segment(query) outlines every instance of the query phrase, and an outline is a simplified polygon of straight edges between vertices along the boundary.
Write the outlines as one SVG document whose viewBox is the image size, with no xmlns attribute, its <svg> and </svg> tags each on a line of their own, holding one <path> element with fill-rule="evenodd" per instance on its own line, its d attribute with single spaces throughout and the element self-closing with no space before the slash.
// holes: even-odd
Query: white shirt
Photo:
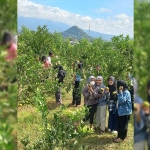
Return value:
<svg viewBox="0 0 150 150">
<path fill-rule="evenodd" d="M 49 56 L 48 55 L 47 60 L 49 63 L 50 64 L 52 65 L 51 61 L 51 57 Z"/>
</svg>

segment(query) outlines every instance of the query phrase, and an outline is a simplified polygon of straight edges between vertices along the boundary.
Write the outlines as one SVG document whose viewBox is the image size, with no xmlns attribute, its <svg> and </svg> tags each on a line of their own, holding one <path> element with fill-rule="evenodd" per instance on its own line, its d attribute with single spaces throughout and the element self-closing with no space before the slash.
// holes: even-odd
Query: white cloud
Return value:
<svg viewBox="0 0 150 150">
<path fill-rule="evenodd" d="M 128 19 L 128 16 L 125 14 L 122 14 L 114 16 L 115 18 L 122 19 Z"/>
<path fill-rule="evenodd" d="M 89 22 L 90 24 L 90 29 L 98 32 L 116 35 L 122 34 L 127 35 L 127 34 L 133 37 L 133 17 L 130 17 L 125 14 L 120 14 L 112 17 L 110 16 L 105 19 L 103 18 L 98 18 L 94 19 L 88 16 L 82 16 L 78 14 L 71 13 L 67 11 L 61 9 L 57 7 L 53 7 L 39 4 L 36 4 L 28 0 L 23 0 L 25 1 L 19 0 L 18 1 L 18 15 L 24 17 L 32 17 L 45 19 L 55 21 L 64 23 L 71 26 L 73 25 L 77 25 L 79 27 L 83 29 L 89 29 Z M 104 8 L 101 8 L 101 10 L 106 11 Z"/>
<path fill-rule="evenodd" d="M 113 12 L 110 10 L 102 7 L 99 9 L 95 10 L 95 12 L 99 12 L 99 13 L 103 12 L 108 13 Z"/>
</svg>

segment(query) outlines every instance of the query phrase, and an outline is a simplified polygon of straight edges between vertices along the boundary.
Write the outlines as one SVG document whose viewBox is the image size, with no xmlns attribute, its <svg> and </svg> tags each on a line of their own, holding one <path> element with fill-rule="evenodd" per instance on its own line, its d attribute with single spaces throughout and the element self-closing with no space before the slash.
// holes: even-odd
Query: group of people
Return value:
<svg viewBox="0 0 150 150">
<path fill-rule="evenodd" d="M 84 119 L 83 117 L 83 121 L 85 122 L 89 120 L 90 126 L 92 128 L 94 127 L 95 130 L 100 129 L 100 133 L 102 134 L 106 132 L 106 120 L 107 108 L 109 113 L 108 124 L 108 132 L 111 132 L 117 134 L 117 137 L 113 141 L 118 143 L 122 141 L 127 137 L 128 123 L 130 119 L 130 114 L 131 116 L 133 108 L 132 97 L 131 93 L 128 89 L 128 84 L 124 81 L 122 80 L 116 81 L 114 77 L 112 76 L 111 75 L 108 79 L 108 83 L 107 88 L 104 84 L 103 77 L 101 76 L 93 77 L 95 76 L 90 76 L 88 80 L 87 79 L 87 84 L 83 88 L 80 86 L 82 81 L 80 72 L 81 73 L 83 68 L 83 64 L 82 61 L 77 61 L 73 63 L 73 69 L 75 69 L 76 73 L 72 75 L 73 79 L 72 105 L 78 106 L 81 105 L 81 98 L 83 94 L 84 100 L 84 106 L 88 108 L 88 114 L 87 112 Z M 63 68 L 60 64 L 56 66 L 53 67 L 56 68 L 60 68 L 58 69 L 59 71 L 57 76 L 58 80 L 59 78 L 58 83 L 63 83 L 63 81 L 64 77 L 60 77 L 63 76 L 59 74 L 60 70 L 63 70 Z M 57 103 L 61 103 L 61 96 L 60 87 L 56 92 L 56 101 Z M 97 65 L 95 70 L 97 74 L 100 73 L 100 67 L 101 66 Z M 94 118 L 97 126 L 93 126 L 94 122 Z"/>
<path fill-rule="evenodd" d="M 128 90 L 128 86 L 125 81 L 121 80 L 117 81 L 114 80 L 116 79 L 112 76 L 111 75 L 108 79 L 108 86 L 106 87 L 103 83 L 103 78 L 102 76 L 98 76 L 95 78 L 94 76 L 90 76 L 89 80 L 88 81 L 88 85 L 84 87 L 83 91 L 82 91 L 84 98 L 84 105 L 88 107 L 89 108 L 89 112 L 82 121 L 86 121 L 89 120 L 90 122 L 90 127 L 93 127 L 94 117 L 95 115 L 96 123 L 95 130 L 97 129 L 101 129 L 100 133 L 105 133 L 106 129 L 106 119 L 107 107 L 109 112 L 108 125 L 108 131 L 114 133 L 118 133 L 117 137 L 113 141 L 118 143 L 122 141 L 126 138 L 127 134 L 128 127 L 128 123 L 130 119 L 130 115 L 132 114 L 132 108 L 131 95 L 129 91 Z"/>
<path fill-rule="evenodd" d="M 148 109 L 139 109 L 144 107 L 141 106 L 143 102 L 140 97 L 139 98 L 136 91 L 137 87 L 135 82 L 135 91 L 132 83 L 132 85 L 127 82 L 122 80 L 116 81 L 113 76 L 108 77 L 107 86 L 104 85 L 103 77 L 99 76 L 100 72 L 100 65 L 97 65 L 96 68 L 91 70 L 98 77 L 91 76 L 88 78 L 87 83 L 83 89 L 80 85 L 82 80 L 81 73 L 83 70 L 83 65 L 82 61 L 76 61 L 72 64 L 75 74 L 72 75 L 73 80 L 72 85 L 73 83 L 72 100 L 72 105 L 78 106 L 81 105 L 81 98 L 83 94 L 84 100 L 84 106 L 88 108 L 88 112 L 83 119 L 84 123 L 89 120 L 90 126 L 96 130 L 100 130 L 101 135 L 106 132 L 106 117 L 107 111 L 109 112 L 108 123 L 108 132 L 112 132 L 118 135 L 114 138 L 114 142 L 119 143 L 125 140 L 127 136 L 128 126 L 129 121 L 131 115 L 134 109 L 135 121 L 134 127 L 135 133 L 134 131 L 135 137 L 135 148 L 142 150 L 140 146 L 137 144 L 140 140 L 143 145 L 141 144 L 144 147 L 143 139 L 150 138 L 146 136 L 147 134 L 147 130 L 149 127 L 150 121 L 148 121 L 148 116 L 149 112 Z M 56 103 L 62 104 L 61 89 L 60 83 L 64 84 L 63 83 L 65 76 L 65 72 L 59 60 L 56 66 L 52 65 L 51 58 L 54 56 L 53 52 L 50 52 L 48 57 L 44 56 L 42 57 L 42 61 L 44 64 L 43 68 L 49 68 L 51 65 L 54 69 L 58 68 L 58 73 L 57 75 L 59 88 L 57 90 L 55 94 L 56 99 Z M 134 99 L 137 106 L 137 110 L 135 111 Z M 127 78 L 130 80 L 132 79 Z"/>
</svg>

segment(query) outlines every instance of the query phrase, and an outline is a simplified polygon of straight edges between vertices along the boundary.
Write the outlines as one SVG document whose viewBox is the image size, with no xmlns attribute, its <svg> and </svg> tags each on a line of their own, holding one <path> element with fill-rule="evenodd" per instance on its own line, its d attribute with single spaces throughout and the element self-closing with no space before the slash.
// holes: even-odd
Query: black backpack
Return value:
<svg viewBox="0 0 150 150">
<path fill-rule="evenodd" d="M 60 70 L 58 74 L 58 76 L 65 77 L 66 75 L 66 71 L 64 70 Z"/>
</svg>

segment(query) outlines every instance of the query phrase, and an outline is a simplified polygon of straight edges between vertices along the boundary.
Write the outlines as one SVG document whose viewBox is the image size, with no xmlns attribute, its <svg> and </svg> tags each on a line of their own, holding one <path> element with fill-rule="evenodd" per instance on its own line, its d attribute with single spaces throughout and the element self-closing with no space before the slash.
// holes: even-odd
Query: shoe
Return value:
<svg viewBox="0 0 150 150">
<path fill-rule="evenodd" d="M 101 130 L 100 133 L 100 134 L 104 134 L 106 132 Z"/>
<path fill-rule="evenodd" d="M 108 129 L 108 132 L 111 132 L 111 129 Z"/>
<path fill-rule="evenodd" d="M 118 137 L 114 137 L 113 140 L 119 139 L 118 138 Z"/>
<path fill-rule="evenodd" d="M 117 134 L 117 131 L 114 131 L 114 130 L 110 133 Z"/>
<path fill-rule="evenodd" d="M 63 104 L 61 102 L 57 102 L 58 106 L 59 105 Z"/>
<path fill-rule="evenodd" d="M 100 128 L 95 126 L 94 129 L 96 131 Z"/>
<path fill-rule="evenodd" d="M 115 143 L 120 143 L 124 141 L 119 138 L 116 138 L 118 139 L 114 140 Z"/>
</svg>

